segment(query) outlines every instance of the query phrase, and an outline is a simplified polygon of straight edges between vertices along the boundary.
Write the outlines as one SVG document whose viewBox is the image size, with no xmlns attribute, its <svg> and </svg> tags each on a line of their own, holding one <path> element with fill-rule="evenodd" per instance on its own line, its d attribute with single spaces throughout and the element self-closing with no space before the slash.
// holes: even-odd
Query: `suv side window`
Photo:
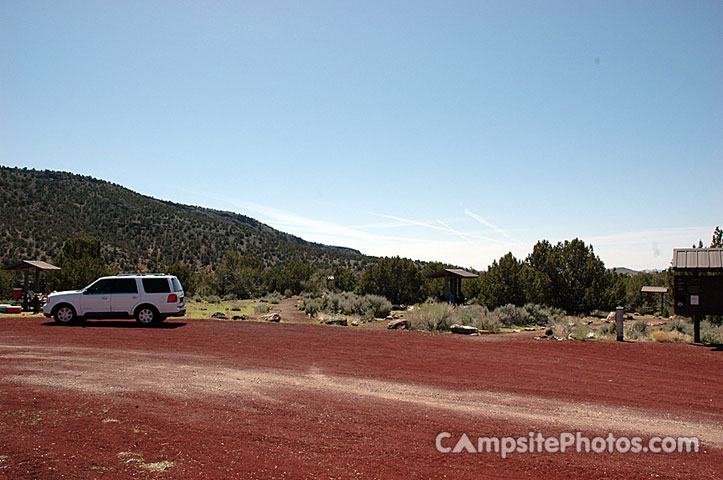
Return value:
<svg viewBox="0 0 723 480">
<path fill-rule="evenodd" d="M 171 282 L 172 280 L 173 287 L 173 291 L 176 292 L 182 292 L 183 290 L 181 286 L 180 281 L 176 278 L 178 277 L 172 277 Z"/>
<path fill-rule="evenodd" d="M 136 280 L 133 278 L 117 278 L 113 279 L 111 287 L 112 288 L 110 293 L 119 294 L 134 294 L 138 293 L 138 290 Z"/>
<path fill-rule="evenodd" d="M 170 286 L 167 278 L 143 278 L 142 281 L 145 292 L 149 294 L 154 293 L 170 293 Z"/>
<path fill-rule="evenodd" d="M 89 287 L 86 292 L 90 294 L 107 294 L 112 291 L 112 287 L 113 279 L 104 279 L 96 282 Z"/>
</svg>

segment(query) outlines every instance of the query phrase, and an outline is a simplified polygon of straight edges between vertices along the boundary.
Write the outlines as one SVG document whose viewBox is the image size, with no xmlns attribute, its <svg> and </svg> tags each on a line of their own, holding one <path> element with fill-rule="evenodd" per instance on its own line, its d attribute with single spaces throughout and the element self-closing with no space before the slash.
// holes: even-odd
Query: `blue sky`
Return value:
<svg viewBox="0 0 723 480">
<path fill-rule="evenodd" d="M 538 239 L 557 241 L 578 237 L 591 244 L 609 267 L 666 268 L 674 247 L 687 247 L 699 239 L 709 243 L 715 225 L 723 225 L 723 2 L 479 1 L 466 2 L 332 1 L 268 2 L 24 1 L 4 0 L 0 5 L 0 160 L 1 164 L 70 171 L 109 180 L 157 198 L 239 212 L 309 240 L 357 248 L 365 253 L 444 261 L 482 269 L 508 251 L 523 259 Z"/>
</svg>

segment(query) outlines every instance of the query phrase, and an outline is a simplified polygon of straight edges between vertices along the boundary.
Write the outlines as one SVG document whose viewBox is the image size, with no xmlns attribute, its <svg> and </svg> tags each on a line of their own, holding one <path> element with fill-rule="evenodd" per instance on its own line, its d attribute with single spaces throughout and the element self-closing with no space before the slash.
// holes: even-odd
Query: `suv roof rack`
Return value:
<svg viewBox="0 0 723 480">
<path fill-rule="evenodd" d="M 170 274 L 164 273 L 125 273 L 123 274 L 118 274 L 114 276 L 170 276 Z"/>
</svg>

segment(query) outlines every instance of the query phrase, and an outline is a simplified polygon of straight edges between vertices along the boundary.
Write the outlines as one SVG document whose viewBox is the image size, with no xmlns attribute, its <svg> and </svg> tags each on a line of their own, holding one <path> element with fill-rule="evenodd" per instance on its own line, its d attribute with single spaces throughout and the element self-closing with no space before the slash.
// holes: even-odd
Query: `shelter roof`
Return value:
<svg viewBox="0 0 723 480">
<path fill-rule="evenodd" d="M 445 269 L 439 271 L 432 274 L 427 275 L 428 278 L 476 278 L 480 275 L 461 269 Z"/>
<path fill-rule="evenodd" d="M 16 264 L 4 268 L 4 270 L 24 271 L 27 270 L 40 270 L 44 271 L 61 270 L 60 267 L 55 266 L 50 264 L 43 261 L 24 260 Z"/>
<path fill-rule="evenodd" d="M 674 249 L 674 254 L 672 264 L 673 269 L 680 270 L 711 271 L 719 271 L 723 270 L 723 248 L 690 248 L 686 249 Z"/>
</svg>

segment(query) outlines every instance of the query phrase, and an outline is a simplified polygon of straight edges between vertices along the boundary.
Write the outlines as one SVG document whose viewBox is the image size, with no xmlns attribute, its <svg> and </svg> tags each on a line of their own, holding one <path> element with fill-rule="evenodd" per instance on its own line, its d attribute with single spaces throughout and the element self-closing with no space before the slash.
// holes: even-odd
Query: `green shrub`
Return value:
<svg viewBox="0 0 723 480">
<path fill-rule="evenodd" d="M 210 295 L 205 298 L 207 303 L 215 304 L 219 304 L 221 302 L 221 298 L 219 296 L 215 295 Z"/>
</svg>

